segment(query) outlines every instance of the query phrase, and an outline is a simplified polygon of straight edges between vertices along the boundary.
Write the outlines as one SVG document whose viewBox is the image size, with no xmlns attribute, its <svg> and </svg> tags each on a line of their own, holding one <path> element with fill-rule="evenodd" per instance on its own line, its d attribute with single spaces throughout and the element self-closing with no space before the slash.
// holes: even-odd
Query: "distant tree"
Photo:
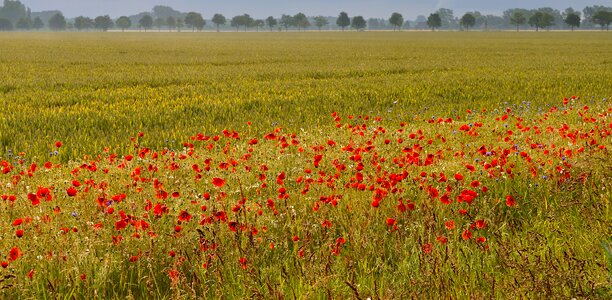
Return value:
<svg viewBox="0 0 612 300">
<path fill-rule="evenodd" d="M 153 16 L 156 18 L 161 18 L 165 20 L 169 17 L 177 18 L 181 16 L 181 12 L 178 11 L 168 6 L 158 5 L 157 5 L 153 7 Z"/>
<path fill-rule="evenodd" d="M 279 24 L 284 27 L 286 32 L 290 26 L 294 23 L 293 21 L 293 17 L 289 15 L 283 14 L 280 19 Z"/>
<path fill-rule="evenodd" d="M 166 23 L 165 19 L 161 17 L 159 17 L 154 20 L 154 24 L 158 29 L 158 31 L 161 31 L 161 29 Z"/>
<path fill-rule="evenodd" d="M 217 32 L 219 32 L 219 26 L 224 25 L 225 25 L 227 20 L 226 19 L 222 14 L 215 14 L 212 19 L 212 21 L 216 26 Z"/>
<path fill-rule="evenodd" d="M 36 17 L 33 21 L 32 27 L 37 30 L 43 29 L 45 25 L 44 23 L 40 17 Z"/>
<path fill-rule="evenodd" d="M 120 16 L 116 21 L 116 25 L 124 31 L 128 28 L 131 27 L 132 23 L 130 19 L 126 16 Z"/>
<path fill-rule="evenodd" d="M 91 18 L 82 16 L 81 16 L 74 18 L 74 28 L 75 28 L 79 31 L 86 29 L 92 28 L 94 26 L 94 22 Z"/>
<path fill-rule="evenodd" d="M 442 23 L 442 21 L 439 14 L 437 13 L 432 13 L 427 19 L 427 24 L 434 32 L 435 28 L 437 28 L 441 27 Z"/>
<path fill-rule="evenodd" d="M 274 27 L 278 25 L 278 21 L 272 16 L 270 16 L 265 20 L 266 22 L 266 24 L 270 29 L 271 32 L 273 28 Z"/>
<path fill-rule="evenodd" d="M 570 25 L 572 32 L 574 29 L 574 27 L 580 27 L 581 21 L 581 16 L 576 13 L 575 13 L 571 12 L 573 13 L 568 13 L 565 18 L 564 21 L 569 27 Z"/>
<path fill-rule="evenodd" d="M 318 16 L 314 18 L 315 25 L 318 29 L 320 31 L 322 27 L 327 26 L 329 23 L 328 19 L 326 17 L 320 16 Z"/>
<path fill-rule="evenodd" d="M 540 28 L 547 28 L 553 25 L 554 25 L 554 17 L 551 15 L 545 12 L 537 11 L 530 17 L 528 22 L 530 26 L 535 27 L 537 32 Z"/>
<path fill-rule="evenodd" d="M 253 21 L 253 26 L 257 28 L 255 29 L 258 31 L 264 27 L 265 25 L 265 21 L 261 19 L 258 19 Z"/>
<path fill-rule="evenodd" d="M 351 22 L 351 21 L 347 13 L 345 12 L 341 12 L 338 17 L 336 21 L 336 24 L 343 29 L 341 30 L 344 31 L 345 29 L 345 27 L 350 26 Z"/>
<path fill-rule="evenodd" d="M 295 25 L 298 29 L 299 32 L 301 30 L 299 29 L 304 29 L 310 26 L 311 25 L 308 19 L 305 14 L 301 13 L 297 13 L 294 17 L 293 15 L 293 21 Z"/>
<path fill-rule="evenodd" d="M 180 32 L 183 27 L 185 26 L 184 21 L 182 18 L 178 18 L 177 17 L 176 22 L 177 31 Z"/>
<path fill-rule="evenodd" d="M 474 26 L 476 22 L 476 19 L 473 14 L 467 13 L 465 14 L 464 14 L 460 20 L 460 25 L 466 28 L 467 31 L 469 31 L 469 28 Z"/>
<path fill-rule="evenodd" d="M 351 27 L 352 27 L 357 30 L 362 30 L 366 28 L 367 24 L 366 20 L 362 17 L 364 16 L 354 16 L 351 23 Z"/>
<path fill-rule="evenodd" d="M 397 28 L 401 29 L 402 25 L 403 27 L 404 20 L 403 16 L 400 13 L 394 12 L 389 19 L 389 23 L 394 26 L 394 32 Z"/>
<path fill-rule="evenodd" d="M 445 8 L 441 8 L 436 11 L 436 12 L 439 16 L 441 20 L 441 27 L 448 28 L 452 28 L 456 23 L 453 10 Z"/>
<path fill-rule="evenodd" d="M 60 13 L 56 13 L 49 19 L 48 24 L 49 28 L 52 30 L 57 31 L 61 31 L 66 29 L 66 21 L 64 16 Z"/>
<path fill-rule="evenodd" d="M 593 14 L 592 19 L 593 22 L 601 26 L 601 27 L 602 32 L 605 26 L 607 31 L 609 30 L 609 24 L 612 23 L 612 11 L 600 10 Z"/>
<path fill-rule="evenodd" d="M 139 26 L 145 30 L 145 32 L 153 26 L 153 18 L 149 15 L 144 15 L 139 21 Z"/>
<path fill-rule="evenodd" d="M 95 28 L 105 32 L 106 31 L 114 26 L 114 23 L 108 14 L 104 16 L 99 16 L 94 19 L 94 24 Z"/>
<path fill-rule="evenodd" d="M 241 16 L 234 16 L 230 21 L 230 26 L 236 28 L 236 31 L 238 31 L 242 24 L 241 23 Z"/>
<path fill-rule="evenodd" d="M 526 16 L 522 13 L 524 12 L 516 11 L 510 16 L 510 23 L 516 26 L 517 33 L 519 30 L 519 26 L 525 24 L 527 20 Z"/>
<path fill-rule="evenodd" d="M 171 16 L 168 16 L 166 20 L 166 24 L 168 27 L 169 31 L 175 29 L 177 23 L 175 18 Z"/>
<path fill-rule="evenodd" d="M 193 31 L 197 30 L 195 29 L 201 30 L 204 26 L 206 24 L 201 14 L 196 12 L 189 12 L 185 17 L 185 24 L 193 29 L 191 30 Z"/>
<path fill-rule="evenodd" d="M 27 30 L 31 29 L 32 25 L 32 21 L 30 18 L 26 17 L 21 17 L 17 22 L 15 27 L 20 30 Z"/>
<path fill-rule="evenodd" d="M 13 25 L 9 19 L 5 18 L 0 18 L 0 31 L 9 31 L 13 30 Z"/>
<path fill-rule="evenodd" d="M 4 0 L 4 5 L 0 7 L 0 18 L 8 19 L 11 23 L 12 28 L 12 24 L 16 23 L 20 18 L 25 17 L 29 17 L 28 12 L 24 4 L 19 1 Z"/>
</svg>

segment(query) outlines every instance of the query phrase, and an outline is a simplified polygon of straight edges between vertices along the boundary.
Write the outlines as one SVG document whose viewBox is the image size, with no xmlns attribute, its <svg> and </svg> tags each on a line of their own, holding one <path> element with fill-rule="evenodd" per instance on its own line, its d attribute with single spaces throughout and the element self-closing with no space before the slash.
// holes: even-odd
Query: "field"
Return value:
<svg viewBox="0 0 612 300">
<path fill-rule="evenodd" d="M 1 298 L 304 298 L 608 298 L 612 296 L 612 220 L 610 213 L 612 162 L 610 155 L 612 124 L 612 36 L 604 32 L 369 32 L 305 33 L 0 33 L 0 143 L 1 147 L 0 204 Z"/>
</svg>

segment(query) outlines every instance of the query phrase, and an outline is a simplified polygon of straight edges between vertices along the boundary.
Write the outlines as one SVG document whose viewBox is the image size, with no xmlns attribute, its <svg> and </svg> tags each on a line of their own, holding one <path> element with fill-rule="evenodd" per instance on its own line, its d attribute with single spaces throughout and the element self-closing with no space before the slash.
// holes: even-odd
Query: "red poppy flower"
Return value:
<svg viewBox="0 0 612 300">
<path fill-rule="evenodd" d="M 2 261 L 0 264 L 3 268 L 7 268 L 9 264 L 7 261 Z"/>
<path fill-rule="evenodd" d="M 73 197 L 77 195 L 77 190 L 72 187 L 71 187 L 66 190 L 68 196 Z"/>
<path fill-rule="evenodd" d="M 182 222 L 189 222 L 191 220 L 192 216 L 186 211 L 182 210 L 179 214 L 178 219 Z"/>
<path fill-rule="evenodd" d="M 15 234 L 16 234 L 17 237 L 20 238 L 23 236 L 24 232 L 24 230 L 20 229 L 18 229 Z"/>
<path fill-rule="evenodd" d="M 509 195 L 506 198 L 506 204 L 509 208 L 510 207 L 516 206 L 516 201 L 513 196 Z"/>
<path fill-rule="evenodd" d="M 246 258 L 242 257 L 239 260 L 239 262 L 242 268 L 245 269 L 247 268 L 247 263 L 248 263 Z"/>
<path fill-rule="evenodd" d="M 387 226 L 392 226 L 396 224 L 396 220 L 393 218 L 387 218 L 386 222 Z"/>
<path fill-rule="evenodd" d="M 213 185 L 218 186 L 216 187 L 220 187 L 219 188 L 224 186 L 226 182 L 224 179 L 218 178 L 216 178 L 216 177 L 212 179 L 212 181 Z"/>
<path fill-rule="evenodd" d="M 9 259 L 10 261 L 14 261 L 16 260 L 23 255 L 23 254 L 18 247 L 14 247 L 10 250 L 9 255 Z"/>
<path fill-rule="evenodd" d="M 446 230 L 451 230 L 455 228 L 455 224 L 453 220 L 450 220 L 445 222 L 445 227 L 448 229 Z"/>
<path fill-rule="evenodd" d="M 56 147 L 59 148 L 62 146 L 62 142 L 60 141 L 56 141 L 55 144 Z"/>
<path fill-rule="evenodd" d="M 37 190 L 36 196 L 41 199 L 43 199 L 47 201 L 51 201 L 53 197 L 49 189 L 48 188 L 40 187 L 39 186 L 38 192 Z"/>
<path fill-rule="evenodd" d="M 36 194 L 30 193 L 31 194 L 27 194 L 29 195 L 27 196 L 33 206 L 37 206 L 40 202 L 40 201 L 37 196 Z"/>
<path fill-rule="evenodd" d="M 472 236 L 471 230 L 470 232 L 467 228 L 462 234 L 462 238 L 465 240 L 469 240 Z"/>
</svg>

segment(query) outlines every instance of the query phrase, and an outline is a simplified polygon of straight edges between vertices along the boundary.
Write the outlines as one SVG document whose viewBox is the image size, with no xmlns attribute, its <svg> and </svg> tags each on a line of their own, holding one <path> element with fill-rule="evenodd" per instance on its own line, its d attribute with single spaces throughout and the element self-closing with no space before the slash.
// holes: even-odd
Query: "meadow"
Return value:
<svg viewBox="0 0 612 300">
<path fill-rule="evenodd" d="M 610 155 L 612 124 L 612 36 L 604 32 L 307 32 L 285 33 L 0 33 L 0 143 L 1 147 L 0 204 L 0 285 L 2 298 L 306 298 L 609 298 L 612 293 L 612 225 L 610 213 L 612 166 Z"/>
</svg>

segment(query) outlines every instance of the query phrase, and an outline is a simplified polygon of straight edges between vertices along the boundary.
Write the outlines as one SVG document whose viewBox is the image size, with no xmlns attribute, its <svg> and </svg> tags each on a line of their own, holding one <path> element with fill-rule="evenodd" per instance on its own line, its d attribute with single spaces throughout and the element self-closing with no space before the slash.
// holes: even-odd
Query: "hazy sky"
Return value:
<svg viewBox="0 0 612 300">
<path fill-rule="evenodd" d="M 79 15 L 92 16 L 107 14 L 116 17 L 123 15 L 130 15 L 145 11 L 150 11 L 154 5 L 166 5 L 180 11 L 194 11 L 201 12 L 205 18 L 209 18 L 215 13 L 221 13 L 227 16 L 231 16 L 248 13 L 257 18 L 262 18 L 270 15 L 279 16 L 284 13 L 291 14 L 302 12 L 310 16 L 318 15 L 335 16 L 342 10 L 347 11 L 351 15 L 362 15 L 366 17 L 382 17 L 387 18 L 392 12 L 397 11 L 401 13 L 408 19 L 414 19 L 418 14 L 426 15 L 441 7 L 454 9 L 456 15 L 469 11 L 477 10 L 483 13 L 501 14 L 504 9 L 518 7 L 527 8 L 552 7 L 561 10 L 570 7 L 580 10 L 586 6 L 595 5 L 601 5 L 612 6 L 612 0 L 518 0 L 508 1 L 486 0 L 341 0 L 186 0 L 20 0 L 27 6 L 36 11 L 58 9 L 62 11 L 66 17 L 74 17 Z"/>
</svg>

